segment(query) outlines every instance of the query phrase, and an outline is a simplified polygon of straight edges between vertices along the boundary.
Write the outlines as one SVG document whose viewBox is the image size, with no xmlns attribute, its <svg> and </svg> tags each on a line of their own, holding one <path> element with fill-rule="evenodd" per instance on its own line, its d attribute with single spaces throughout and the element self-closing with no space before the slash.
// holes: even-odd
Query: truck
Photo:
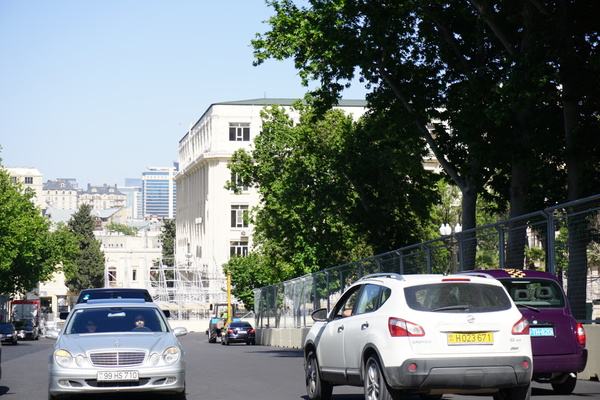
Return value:
<svg viewBox="0 0 600 400">
<path fill-rule="evenodd" d="M 19 338 L 37 340 L 44 330 L 41 324 L 41 306 L 39 298 L 32 300 L 12 300 L 10 304 L 10 318 L 15 326 Z"/>
<path fill-rule="evenodd" d="M 223 329 L 230 321 L 239 321 L 239 318 L 235 318 L 236 314 L 236 304 L 230 304 L 231 311 L 231 315 L 229 315 L 227 303 L 217 303 L 213 304 L 210 304 L 209 308 L 212 314 L 209 322 L 209 326 L 206 332 L 208 336 L 208 343 L 216 343 L 217 339 L 221 339 Z"/>
</svg>

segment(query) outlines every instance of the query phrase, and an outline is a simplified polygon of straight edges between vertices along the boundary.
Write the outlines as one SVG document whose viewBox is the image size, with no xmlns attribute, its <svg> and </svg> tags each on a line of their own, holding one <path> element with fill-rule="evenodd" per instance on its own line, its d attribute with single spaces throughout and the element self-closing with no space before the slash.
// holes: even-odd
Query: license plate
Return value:
<svg viewBox="0 0 600 400">
<path fill-rule="evenodd" d="M 554 336 L 554 329 L 551 327 L 530 327 L 530 336 Z"/>
<path fill-rule="evenodd" d="M 493 332 L 478 332 L 476 333 L 447 333 L 447 343 L 450 345 L 475 344 L 493 344 Z"/>
<path fill-rule="evenodd" d="M 97 381 L 139 381 L 139 376 L 138 371 L 134 370 L 128 371 L 98 371 L 97 376 Z"/>
<path fill-rule="evenodd" d="M 236 333 L 241 334 L 245 334 L 248 332 L 244 330 L 240 330 Z"/>
</svg>

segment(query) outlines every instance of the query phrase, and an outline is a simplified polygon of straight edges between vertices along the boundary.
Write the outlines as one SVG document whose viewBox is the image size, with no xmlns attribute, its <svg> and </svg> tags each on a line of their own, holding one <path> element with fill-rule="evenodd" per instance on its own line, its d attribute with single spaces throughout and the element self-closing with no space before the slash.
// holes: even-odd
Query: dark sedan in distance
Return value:
<svg viewBox="0 0 600 400">
<path fill-rule="evenodd" d="M 11 323 L 1 323 L 0 326 L 0 338 L 2 343 L 9 343 L 13 345 L 19 344 L 18 343 L 17 333 L 13 324 Z"/>
<path fill-rule="evenodd" d="M 239 321 L 233 321 L 226 326 L 223 331 L 221 343 L 223 345 L 228 345 L 231 343 L 245 343 L 248 345 L 255 345 L 255 331 L 251 324 L 247 322 Z"/>
</svg>

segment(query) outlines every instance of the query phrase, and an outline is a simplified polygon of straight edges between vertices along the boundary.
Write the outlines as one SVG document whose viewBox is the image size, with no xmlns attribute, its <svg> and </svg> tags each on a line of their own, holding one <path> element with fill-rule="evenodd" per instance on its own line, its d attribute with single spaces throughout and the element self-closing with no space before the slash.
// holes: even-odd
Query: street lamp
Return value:
<svg viewBox="0 0 600 400">
<path fill-rule="evenodd" d="M 450 272 L 453 273 L 457 272 L 458 266 L 458 255 L 456 247 L 456 239 L 453 237 L 444 240 L 450 252 Z M 442 223 L 439 230 L 441 235 L 445 237 L 454 234 L 458 233 L 462 231 L 462 226 L 459 222 L 452 228 L 449 223 Z"/>
<path fill-rule="evenodd" d="M 440 225 L 440 230 L 439 230 L 442 236 L 447 236 L 451 234 L 452 233 L 452 229 L 450 225 L 448 223 L 444 223 Z"/>
</svg>

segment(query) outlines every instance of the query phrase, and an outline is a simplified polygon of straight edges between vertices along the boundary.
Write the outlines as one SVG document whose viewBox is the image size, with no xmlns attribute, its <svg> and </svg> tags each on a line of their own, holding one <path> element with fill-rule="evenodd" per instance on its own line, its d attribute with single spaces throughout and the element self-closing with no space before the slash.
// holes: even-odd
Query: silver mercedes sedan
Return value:
<svg viewBox="0 0 600 400">
<path fill-rule="evenodd" d="M 177 338 L 188 333 L 184 327 L 171 329 L 162 311 L 155 303 L 146 302 L 142 299 L 102 299 L 76 305 L 69 314 L 62 331 L 48 330 L 45 337 L 57 340 L 49 360 L 49 399 L 54 400 L 72 395 L 91 393 L 134 392 L 150 392 L 170 394 L 177 400 L 185 399 L 185 367 L 184 352 Z"/>
</svg>

